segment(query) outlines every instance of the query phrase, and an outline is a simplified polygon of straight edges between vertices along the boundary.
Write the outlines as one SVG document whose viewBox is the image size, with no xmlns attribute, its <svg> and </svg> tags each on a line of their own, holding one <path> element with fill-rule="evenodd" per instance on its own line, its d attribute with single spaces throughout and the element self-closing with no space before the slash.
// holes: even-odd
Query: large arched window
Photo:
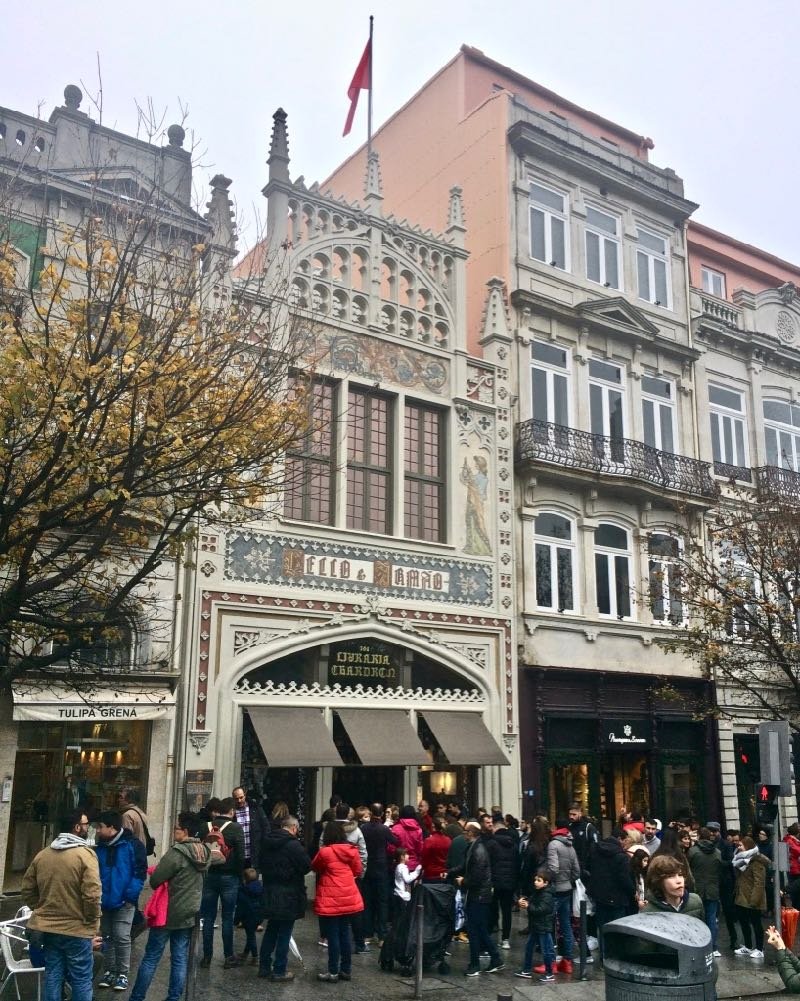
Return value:
<svg viewBox="0 0 800 1001">
<path fill-rule="evenodd" d="M 535 578 L 536 608 L 562 612 L 576 610 L 574 525 L 570 520 L 561 515 L 549 512 L 542 512 L 536 516 L 534 524 Z"/>
<path fill-rule="evenodd" d="M 623 619 L 631 617 L 631 559 L 628 530 L 610 523 L 600 523 L 595 532 L 595 555 L 596 589 L 598 611 L 602 615 Z"/>
<path fill-rule="evenodd" d="M 764 425 L 767 465 L 796 471 L 800 471 L 800 406 L 777 400 L 763 400 Z"/>
</svg>

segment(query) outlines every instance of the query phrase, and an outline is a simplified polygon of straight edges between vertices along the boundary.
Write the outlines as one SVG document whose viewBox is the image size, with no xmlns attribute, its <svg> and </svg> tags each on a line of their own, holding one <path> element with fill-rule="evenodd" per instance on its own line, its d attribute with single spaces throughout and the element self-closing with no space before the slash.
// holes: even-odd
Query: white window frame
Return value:
<svg viewBox="0 0 800 1001">
<path fill-rule="evenodd" d="M 598 615 L 603 618 L 630 621 L 634 619 L 634 600 L 632 582 L 633 561 L 630 540 L 630 531 L 621 525 L 610 521 L 598 523 L 598 529 L 605 524 L 625 532 L 626 546 L 624 550 L 598 544 L 596 533 L 594 543 L 596 600 Z M 617 598 L 618 581 L 617 576 L 617 560 L 625 560 L 627 567 L 627 585 L 629 610 L 627 614 L 621 613 Z M 602 612 L 599 606 L 599 581 L 601 572 L 605 573 L 608 586 L 609 602 L 609 612 Z M 605 568 L 601 571 L 598 559 L 605 561 Z"/>
<path fill-rule="evenodd" d="M 560 377 L 565 380 L 565 385 L 567 409 L 567 422 L 565 427 L 572 427 L 572 362 L 570 350 L 562 345 L 540 340 L 532 340 L 531 345 L 530 380 L 531 392 L 531 416 L 534 417 L 534 407 L 536 395 L 533 382 L 535 369 L 544 372 L 546 380 L 546 422 L 550 424 L 557 424 L 562 423 L 555 420 L 555 379 Z M 534 344 L 541 344 L 565 352 L 565 363 L 564 367 L 533 357 Z"/>
<path fill-rule="evenodd" d="M 653 531 L 648 537 L 647 549 L 649 606 L 654 623 L 670 627 L 683 626 L 688 624 L 688 612 L 685 596 L 685 587 L 680 576 L 680 559 L 683 552 L 683 540 L 667 531 Z M 662 537 L 677 542 L 678 556 L 666 556 L 650 553 L 651 540 L 655 537 Z M 676 591 L 681 595 L 679 614 L 674 616 L 672 607 L 673 595 Z M 653 608 L 655 597 L 661 601 L 664 613 L 662 617 L 657 617 Z M 660 575 L 660 579 L 654 579 L 654 575 Z M 658 593 L 654 595 L 654 587 Z"/>
<path fill-rule="evenodd" d="M 679 451 L 677 447 L 675 392 L 675 382 L 660 375 L 654 376 L 644 375 L 642 382 L 642 438 L 644 443 L 663 452 L 675 454 Z M 669 399 L 646 390 L 644 386 L 644 378 L 651 378 L 666 383 L 670 389 Z M 672 440 L 672 448 L 667 448 L 664 444 L 662 434 L 662 425 L 660 412 L 662 408 L 669 411 Z M 655 443 L 647 442 L 645 438 L 645 406 L 648 402 L 653 408 L 653 424 L 655 435 Z"/>
<path fill-rule="evenodd" d="M 570 226 L 569 203 L 568 195 L 547 183 L 543 183 L 535 178 L 529 178 L 529 251 L 531 259 L 541 261 L 566 272 L 570 272 Z M 533 238 L 534 234 L 533 219 L 533 212 L 539 212 L 544 216 L 544 223 L 545 254 L 543 258 L 534 256 Z M 564 231 L 564 261 L 563 268 L 554 259 L 552 232 L 553 220 L 557 220 L 562 223 Z M 563 210 L 559 212 L 551 206 L 537 200 L 534 194 L 534 185 L 549 192 L 563 200 Z"/>
<path fill-rule="evenodd" d="M 620 237 L 621 221 L 618 216 L 604 209 L 591 205 L 587 205 L 587 214 L 584 235 L 585 269 L 587 280 L 620 291 L 624 291 L 624 280 L 621 255 L 621 242 Z M 599 244 L 599 278 L 592 278 L 589 274 L 589 257 L 588 238 L 590 234 L 598 238 Z M 615 251 L 618 284 L 609 283 L 606 267 L 606 244 L 613 246 Z M 615 226 L 615 231 L 613 235 L 608 231 L 589 222 L 588 214 L 590 210 L 598 213 L 613 221 Z"/>
<path fill-rule="evenodd" d="M 763 399 L 763 404 L 765 456 L 767 464 L 778 468 L 800 472 L 800 424 L 788 423 L 781 422 L 775 418 L 769 417 L 764 412 L 768 404 L 776 403 L 789 407 L 790 413 L 790 418 L 794 418 L 792 411 L 796 411 L 800 421 L 800 406 L 793 404 L 788 401 L 774 398 Z M 777 462 L 770 462 L 768 438 L 770 431 L 775 437 L 775 450 Z M 789 458 L 782 447 L 781 436 L 787 436 L 791 438 L 792 454 Z"/>
<path fill-rule="evenodd" d="M 672 310 L 670 244 L 668 239 L 656 232 L 637 225 L 637 244 L 636 249 L 637 263 L 636 274 L 638 298 L 668 310 Z M 665 271 L 665 301 L 656 300 L 656 283 L 655 276 L 656 262 L 663 263 Z M 639 255 L 647 259 L 648 277 L 648 294 L 644 295 L 639 280 Z M 656 249 L 641 244 L 641 233 L 663 243 L 664 251 L 660 254 Z"/>
<path fill-rule="evenodd" d="M 578 610 L 577 576 L 577 547 L 576 542 L 577 530 L 574 520 L 558 511 L 544 510 L 537 512 L 533 523 L 534 566 L 534 606 L 539 611 L 562 613 L 566 612 L 573 613 Z M 549 605 L 538 604 L 538 576 L 537 547 L 547 547 L 550 553 L 550 589 L 553 602 Z M 558 550 L 569 553 L 572 597 L 572 605 L 562 607 L 559 602 L 558 569 Z M 570 527 L 570 540 L 558 539 L 552 536 L 537 533 L 535 519 L 543 515 L 553 515 L 566 521 Z"/>
<path fill-rule="evenodd" d="M 709 414 L 713 461 L 740 468 L 749 468 L 748 445 L 748 431 L 745 395 L 741 390 L 717 383 L 708 383 L 709 399 Z M 738 395 L 741 403 L 740 410 L 735 408 L 711 401 L 711 393 L 714 388 Z M 736 424 L 741 424 L 742 454 L 738 455 Z M 727 425 L 730 429 L 729 434 L 732 452 L 727 452 L 725 429 Z"/>
<path fill-rule="evenodd" d="M 725 273 L 719 272 L 707 266 L 701 266 L 701 283 L 703 291 L 718 298 L 726 299 L 726 277 Z"/>
<path fill-rule="evenodd" d="M 589 407 L 590 433 L 610 439 L 610 446 L 606 445 L 606 458 L 612 461 L 623 461 L 624 443 L 629 425 L 627 409 L 626 390 L 627 373 L 625 367 L 617 362 L 599 358 L 589 358 Z M 616 439 L 611 433 L 610 419 L 611 409 L 609 398 L 609 391 L 619 392 L 621 396 L 622 434 Z M 602 393 L 602 430 L 597 430 L 591 423 L 592 386 L 599 388 Z M 593 361 L 612 366 L 618 369 L 620 373 L 620 382 L 618 383 L 605 379 L 601 376 L 591 375 L 591 365 Z"/>
</svg>

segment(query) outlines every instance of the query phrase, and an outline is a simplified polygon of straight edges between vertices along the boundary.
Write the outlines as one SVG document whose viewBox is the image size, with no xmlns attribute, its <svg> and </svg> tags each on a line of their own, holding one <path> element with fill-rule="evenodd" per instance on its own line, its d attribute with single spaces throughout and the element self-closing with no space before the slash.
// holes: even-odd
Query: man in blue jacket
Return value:
<svg viewBox="0 0 800 1001">
<path fill-rule="evenodd" d="M 113 988 L 118 991 L 127 991 L 131 949 L 131 927 L 137 904 L 147 873 L 146 851 L 143 843 L 124 827 L 121 815 L 115 811 L 107 811 L 100 814 L 96 824 L 96 847 L 102 887 L 101 933 L 106 941 L 106 971 L 97 986 L 101 988 Z"/>
</svg>

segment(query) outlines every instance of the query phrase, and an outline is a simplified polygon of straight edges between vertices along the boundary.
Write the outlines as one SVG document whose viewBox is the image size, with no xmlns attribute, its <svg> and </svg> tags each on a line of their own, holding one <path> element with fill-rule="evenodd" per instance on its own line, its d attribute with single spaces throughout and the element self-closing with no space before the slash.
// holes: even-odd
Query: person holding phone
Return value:
<svg viewBox="0 0 800 1001">
<path fill-rule="evenodd" d="M 776 963 L 778 972 L 787 991 L 792 994 L 800 994 L 800 959 L 789 950 L 775 926 L 771 925 L 766 929 L 766 942 L 776 949 Z"/>
</svg>

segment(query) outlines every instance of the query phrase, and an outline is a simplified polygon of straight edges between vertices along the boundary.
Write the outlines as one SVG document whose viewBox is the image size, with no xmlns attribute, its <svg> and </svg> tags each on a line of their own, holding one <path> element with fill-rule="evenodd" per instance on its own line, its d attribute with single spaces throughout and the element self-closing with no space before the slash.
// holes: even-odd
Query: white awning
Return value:
<svg viewBox="0 0 800 1001">
<path fill-rule="evenodd" d="M 101 688 L 81 693 L 67 685 L 61 686 L 53 684 L 40 686 L 33 683 L 19 682 L 12 686 L 13 700 L 13 719 L 57 722 L 134 721 L 174 717 L 176 696 L 170 689 L 139 686 L 127 686 L 122 680 L 118 688 Z"/>
</svg>

